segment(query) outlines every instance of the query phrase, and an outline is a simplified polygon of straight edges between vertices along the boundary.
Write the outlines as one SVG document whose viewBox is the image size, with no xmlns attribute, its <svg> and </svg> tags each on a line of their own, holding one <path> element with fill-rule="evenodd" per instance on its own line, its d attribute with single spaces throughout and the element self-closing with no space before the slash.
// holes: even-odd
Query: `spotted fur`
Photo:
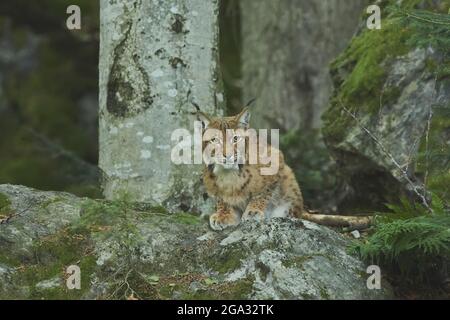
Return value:
<svg viewBox="0 0 450 320">
<path fill-rule="evenodd" d="M 220 164 L 213 164 L 204 168 L 203 179 L 208 195 L 217 201 L 216 212 L 210 216 L 210 224 L 213 229 L 218 230 L 237 225 L 242 221 L 250 220 L 261 221 L 275 217 L 283 217 L 287 216 L 300 217 L 304 211 L 301 190 L 291 169 L 284 161 L 283 153 L 268 144 L 268 155 L 275 154 L 279 169 L 275 175 L 262 175 L 260 169 L 269 165 L 247 163 L 232 168 L 228 168 Z M 198 118 L 203 122 L 205 129 L 210 128 L 222 131 L 225 138 L 225 129 L 248 129 L 250 114 L 247 108 L 234 117 L 213 118 L 201 113 Z M 204 135 L 203 148 L 215 141 L 213 137 Z M 236 148 L 229 150 L 224 150 L 224 158 L 232 153 L 234 158 L 237 152 Z M 249 139 L 245 138 L 247 157 L 249 149 Z"/>
</svg>

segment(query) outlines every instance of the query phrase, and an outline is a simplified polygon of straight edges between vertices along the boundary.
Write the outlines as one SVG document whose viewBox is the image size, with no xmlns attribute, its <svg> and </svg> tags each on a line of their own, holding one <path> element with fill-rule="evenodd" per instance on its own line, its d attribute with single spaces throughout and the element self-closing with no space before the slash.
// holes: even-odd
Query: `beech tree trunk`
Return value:
<svg viewBox="0 0 450 320">
<path fill-rule="evenodd" d="M 358 25 L 358 21 L 366 2 L 357 0 L 323 0 L 319 1 L 303 0 L 262 0 L 258 1 L 241 1 L 242 49 L 243 97 L 245 101 L 256 97 L 255 110 L 252 115 L 252 121 L 255 126 L 262 128 L 299 129 L 320 128 L 320 117 L 328 102 L 331 90 L 331 81 L 327 71 L 330 62 L 347 44 Z"/>
<path fill-rule="evenodd" d="M 109 199 L 115 199 L 126 193 L 134 200 L 163 205 L 172 210 L 202 210 L 208 207 L 203 198 L 204 193 L 201 186 L 201 165 L 176 165 L 171 162 L 171 150 L 175 143 L 171 141 L 171 133 L 178 128 L 185 128 L 192 132 L 194 119 L 192 101 L 200 105 L 205 112 L 220 114 L 223 103 L 218 60 L 218 1 L 190 0 L 173 0 L 161 1 L 121 0 L 117 1 L 101 0 L 100 63 L 99 69 L 100 75 L 100 158 L 99 163 L 104 175 L 104 194 Z"/>
</svg>

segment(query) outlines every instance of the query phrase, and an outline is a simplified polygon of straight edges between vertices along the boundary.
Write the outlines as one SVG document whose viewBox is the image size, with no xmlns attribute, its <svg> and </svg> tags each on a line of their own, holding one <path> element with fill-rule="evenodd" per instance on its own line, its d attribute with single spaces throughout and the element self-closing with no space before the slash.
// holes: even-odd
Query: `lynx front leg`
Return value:
<svg viewBox="0 0 450 320">
<path fill-rule="evenodd" d="M 251 220 L 256 221 L 264 221 L 265 217 L 265 212 L 267 208 L 269 202 L 270 196 L 270 194 L 271 193 L 267 192 L 262 194 L 251 199 L 245 211 L 242 216 L 242 221 L 247 221 Z"/>
<path fill-rule="evenodd" d="M 210 225 L 212 229 L 217 230 L 222 230 L 228 227 L 238 225 L 240 222 L 240 218 L 238 214 L 236 214 L 234 210 L 226 206 L 226 205 L 223 201 L 219 200 L 217 204 L 217 209 L 216 213 L 212 214 L 210 217 Z"/>
</svg>

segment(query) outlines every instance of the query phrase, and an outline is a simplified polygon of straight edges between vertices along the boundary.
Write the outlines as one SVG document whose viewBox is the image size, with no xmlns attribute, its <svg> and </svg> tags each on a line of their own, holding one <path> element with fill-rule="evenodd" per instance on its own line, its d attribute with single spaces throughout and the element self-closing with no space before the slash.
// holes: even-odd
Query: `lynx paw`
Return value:
<svg viewBox="0 0 450 320">
<path fill-rule="evenodd" d="M 210 216 L 210 225 L 213 230 L 215 230 L 219 231 L 224 229 L 228 227 L 236 226 L 240 223 L 238 215 L 233 214 L 215 213 Z"/>
<path fill-rule="evenodd" d="M 256 221 L 260 222 L 264 221 L 265 216 L 264 211 L 262 211 L 258 209 L 247 209 L 244 213 L 242 217 L 242 221 Z"/>
</svg>

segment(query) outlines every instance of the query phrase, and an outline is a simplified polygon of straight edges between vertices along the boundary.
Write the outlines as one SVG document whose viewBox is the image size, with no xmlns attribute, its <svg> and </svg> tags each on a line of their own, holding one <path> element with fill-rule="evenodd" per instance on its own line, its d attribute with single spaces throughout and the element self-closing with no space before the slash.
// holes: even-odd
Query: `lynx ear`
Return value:
<svg viewBox="0 0 450 320">
<path fill-rule="evenodd" d="M 203 129 L 209 128 L 208 127 L 209 123 L 211 122 L 211 118 L 207 115 L 202 112 L 197 112 L 197 120 L 202 122 L 202 125 Z"/>
<path fill-rule="evenodd" d="M 250 116 L 251 116 L 250 112 L 246 106 L 236 117 L 236 118 L 238 122 L 238 126 L 239 128 L 248 129 L 249 127 Z"/>
<path fill-rule="evenodd" d="M 193 101 L 190 102 L 195 106 L 197 112 L 195 113 L 197 116 L 197 120 L 202 122 L 202 128 L 205 129 L 206 129 L 211 121 L 211 118 L 207 115 L 200 111 L 200 106 L 196 103 Z"/>
</svg>

